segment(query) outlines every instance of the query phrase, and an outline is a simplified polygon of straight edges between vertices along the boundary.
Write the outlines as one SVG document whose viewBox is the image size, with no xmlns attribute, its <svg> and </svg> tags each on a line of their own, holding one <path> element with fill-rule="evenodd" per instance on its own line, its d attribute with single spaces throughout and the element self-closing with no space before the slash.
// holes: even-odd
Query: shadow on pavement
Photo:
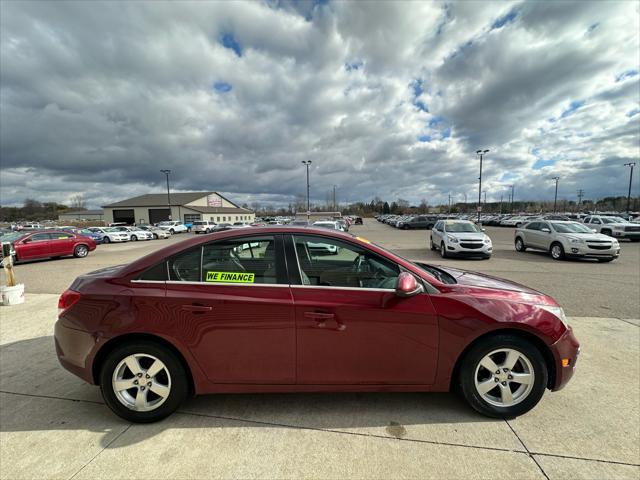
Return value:
<svg viewBox="0 0 640 480">
<path fill-rule="evenodd" d="M 473 411 L 457 395 L 445 393 L 289 393 L 285 394 L 215 394 L 187 399 L 178 412 L 192 416 L 197 421 L 182 421 L 180 415 L 174 415 L 152 426 L 140 425 L 151 437 L 167 429 L 188 427 L 209 428 L 243 427 L 302 428 L 320 430 L 378 429 L 380 434 L 401 439 L 406 433 L 405 426 L 423 425 L 502 422 L 483 417 Z M 4 393 L 1 430 L 5 432 L 19 432 L 53 430 L 85 430 L 106 433 L 100 441 L 106 449 L 112 441 L 114 429 L 122 428 L 126 423 L 114 414 L 103 404 L 98 387 L 89 385 L 62 368 L 56 357 L 52 336 L 43 336 L 0 346 L 0 361 L 2 368 L 0 379 L 0 391 Z M 137 435 L 126 437 L 133 444 L 149 437 Z M 117 441 L 119 447 L 125 446 L 122 438 Z"/>
</svg>

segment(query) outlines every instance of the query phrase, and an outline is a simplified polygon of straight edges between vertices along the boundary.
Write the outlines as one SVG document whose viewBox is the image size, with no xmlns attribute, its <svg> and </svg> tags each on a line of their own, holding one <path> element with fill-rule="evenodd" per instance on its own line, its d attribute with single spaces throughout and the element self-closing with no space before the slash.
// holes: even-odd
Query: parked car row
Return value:
<svg viewBox="0 0 640 480">
<path fill-rule="evenodd" d="M 431 229 L 439 219 L 444 218 L 437 215 L 387 215 L 383 214 L 375 217 L 378 221 L 392 226 L 398 228 L 407 230 L 410 229 Z"/>
</svg>

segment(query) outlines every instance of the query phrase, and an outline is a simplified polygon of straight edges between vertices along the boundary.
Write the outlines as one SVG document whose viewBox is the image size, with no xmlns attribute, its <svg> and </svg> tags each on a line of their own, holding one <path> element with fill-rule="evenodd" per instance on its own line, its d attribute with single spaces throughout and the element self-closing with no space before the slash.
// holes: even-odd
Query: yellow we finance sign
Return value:
<svg viewBox="0 0 640 480">
<path fill-rule="evenodd" d="M 208 282 L 240 283 L 254 283 L 255 279 L 255 273 L 235 272 L 223 272 L 207 271 L 205 281 Z"/>
</svg>

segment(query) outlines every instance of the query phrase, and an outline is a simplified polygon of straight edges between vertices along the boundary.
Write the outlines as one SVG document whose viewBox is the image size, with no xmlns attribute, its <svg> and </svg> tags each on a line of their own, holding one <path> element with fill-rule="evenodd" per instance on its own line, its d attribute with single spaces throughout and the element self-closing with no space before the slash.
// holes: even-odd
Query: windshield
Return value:
<svg viewBox="0 0 640 480">
<path fill-rule="evenodd" d="M 594 233 L 591 229 L 584 225 L 576 222 L 566 223 L 554 222 L 550 222 L 554 230 L 559 233 Z"/>
<path fill-rule="evenodd" d="M 482 231 L 473 223 L 459 222 L 453 222 L 451 223 L 445 222 L 445 231 L 451 233 L 470 233 Z"/>
<path fill-rule="evenodd" d="M 105 232 L 118 232 L 120 231 L 113 227 L 107 227 L 103 229 Z"/>
<path fill-rule="evenodd" d="M 0 238 L 2 242 L 13 242 L 19 239 L 25 235 L 24 233 L 18 232 L 14 232 L 10 233 L 7 233 L 1 236 Z"/>
<path fill-rule="evenodd" d="M 422 263 L 414 262 L 410 262 L 414 265 L 425 271 L 429 274 L 434 277 L 441 282 L 447 284 L 453 284 L 457 283 L 454 277 L 445 271 L 433 266 Z"/>
<path fill-rule="evenodd" d="M 628 222 L 620 217 L 602 217 L 602 221 L 604 224 L 617 223 L 628 223 Z"/>
</svg>

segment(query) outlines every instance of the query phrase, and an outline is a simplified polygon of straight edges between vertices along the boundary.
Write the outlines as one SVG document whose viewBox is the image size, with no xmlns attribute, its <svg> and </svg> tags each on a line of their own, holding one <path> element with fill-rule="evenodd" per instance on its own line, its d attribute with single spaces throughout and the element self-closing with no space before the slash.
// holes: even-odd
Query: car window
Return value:
<svg viewBox="0 0 640 480">
<path fill-rule="evenodd" d="M 399 275 L 399 267 L 395 264 L 372 252 L 367 249 L 338 240 L 324 237 L 303 235 L 294 237 L 294 241 L 303 284 L 311 285 L 337 287 L 394 289 Z"/>
<path fill-rule="evenodd" d="M 167 262 L 164 261 L 148 269 L 140 275 L 139 280 L 160 281 L 166 281 L 168 278 Z"/>
<path fill-rule="evenodd" d="M 595 219 L 595 217 L 593 220 L 592 218 L 590 223 L 595 224 L 601 224 L 601 221 L 599 219 Z"/>
<path fill-rule="evenodd" d="M 208 283 L 277 284 L 279 278 L 277 268 L 275 242 L 275 236 L 258 236 L 237 238 L 214 242 L 204 246 L 202 262 L 202 281 Z"/>
<path fill-rule="evenodd" d="M 540 222 L 532 222 L 525 226 L 525 229 L 530 230 L 540 230 Z"/>
<path fill-rule="evenodd" d="M 31 235 L 29 238 L 31 242 L 35 242 L 44 241 L 50 240 L 50 234 L 46 233 L 39 233 L 37 234 Z"/>
<path fill-rule="evenodd" d="M 551 230 L 550 225 L 548 223 L 544 222 L 540 222 L 539 227 L 540 230 L 545 229 Z"/>
<path fill-rule="evenodd" d="M 201 248 L 197 247 L 181 253 L 169 259 L 168 266 L 169 280 L 176 281 L 186 281 L 197 282 L 201 281 L 200 272 Z"/>
<path fill-rule="evenodd" d="M 57 232 L 55 233 L 50 234 L 52 240 L 67 240 L 75 237 L 72 234 L 66 233 Z"/>
</svg>

